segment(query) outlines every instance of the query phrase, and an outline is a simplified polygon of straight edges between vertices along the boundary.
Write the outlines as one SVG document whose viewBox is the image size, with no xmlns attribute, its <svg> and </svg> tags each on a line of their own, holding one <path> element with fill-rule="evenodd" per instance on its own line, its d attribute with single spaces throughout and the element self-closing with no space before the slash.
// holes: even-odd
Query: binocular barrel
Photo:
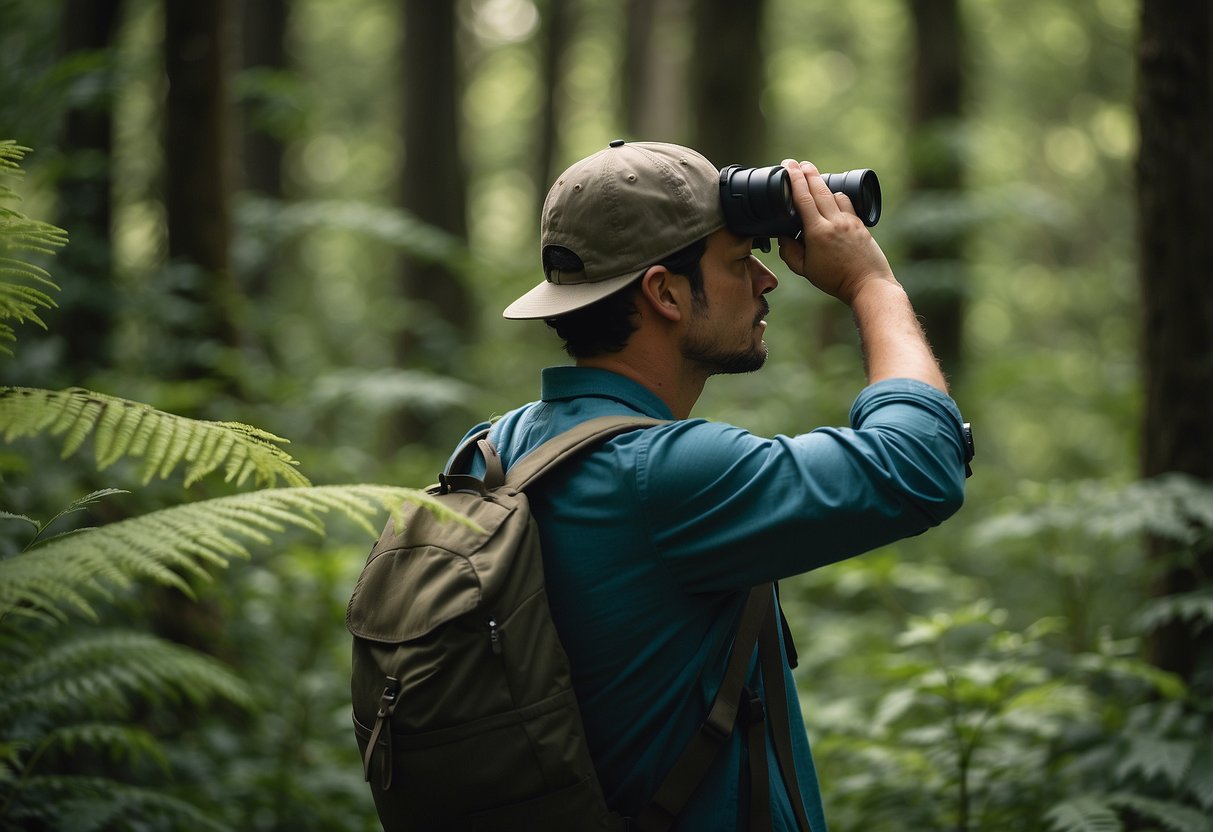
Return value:
<svg viewBox="0 0 1213 832">
<path fill-rule="evenodd" d="M 720 196 L 727 227 L 739 236 L 772 237 L 796 237 L 801 231 L 801 222 L 793 202 L 788 172 L 781 166 L 746 168 L 732 164 L 722 170 L 720 176 Z M 858 169 L 839 173 L 821 174 L 831 192 L 847 194 L 861 220 L 869 227 L 877 224 L 881 211 L 881 193 L 877 175 L 872 169 Z"/>
</svg>

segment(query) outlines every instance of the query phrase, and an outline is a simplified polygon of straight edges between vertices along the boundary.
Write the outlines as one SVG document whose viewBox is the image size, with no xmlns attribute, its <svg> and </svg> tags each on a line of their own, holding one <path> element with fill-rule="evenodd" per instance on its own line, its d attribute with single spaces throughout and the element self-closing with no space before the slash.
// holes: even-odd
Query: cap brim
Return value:
<svg viewBox="0 0 1213 832">
<path fill-rule="evenodd" d="M 568 284 L 556 284 L 544 281 L 509 305 L 503 313 L 503 318 L 516 320 L 549 319 L 586 307 L 624 288 L 641 275 L 643 271 L 630 273 L 617 277 L 588 283 Z"/>
</svg>

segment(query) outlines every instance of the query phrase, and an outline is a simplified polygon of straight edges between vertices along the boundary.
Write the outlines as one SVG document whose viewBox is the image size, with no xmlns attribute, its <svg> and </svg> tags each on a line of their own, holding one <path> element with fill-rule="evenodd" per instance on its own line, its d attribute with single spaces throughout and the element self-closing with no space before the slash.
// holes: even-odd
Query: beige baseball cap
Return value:
<svg viewBox="0 0 1213 832">
<path fill-rule="evenodd" d="M 574 252 L 585 267 L 579 271 L 548 270 L 547 279 L 505 308 L 505 319 L 543 319 L 552 318 L 583 308 L 627 286 L 653 264 L 724 226 L 718 169 L 698 152 L 675 144 L 648 142 L 627 142 L 617 138 L 608 147 L 572 165 L 557 180 L 546 197 L 541 218 L 541 254 L 553 245 Z"/>
</svg>

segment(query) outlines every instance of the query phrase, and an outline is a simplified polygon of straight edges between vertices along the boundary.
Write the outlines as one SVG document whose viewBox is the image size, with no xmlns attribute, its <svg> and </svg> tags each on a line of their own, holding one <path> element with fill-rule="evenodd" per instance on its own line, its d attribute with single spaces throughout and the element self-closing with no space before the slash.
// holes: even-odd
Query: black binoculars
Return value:
<svg viewBox="0 0 1213 832">
<path fill-rule="evenodd" d="M 782 166 L 748 168 L 731 164 L 720 172 L 720 197 L 727 228 L 740 236 L 769 237 L 795 237 L 801 233 L 802 224 L 792 199 L 789 175 Z M 861 221 L 869 228 L 877 223 L 881 212 L 881 192 L 877 176 L 872 169 L 859 169 L 838 173 L 821 174 L 831 192 L 847 194 Z"/>
</svg>

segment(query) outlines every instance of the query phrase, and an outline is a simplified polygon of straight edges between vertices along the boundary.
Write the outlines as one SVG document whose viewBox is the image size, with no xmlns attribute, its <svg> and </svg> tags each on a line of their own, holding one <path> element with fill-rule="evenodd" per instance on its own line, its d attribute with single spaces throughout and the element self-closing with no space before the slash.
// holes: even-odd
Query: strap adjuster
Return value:
<svg viewBox="0 0 1213 832">
<path fill-rule="evenodd" d="M 747 688 L 743 688 L 739 711 L 739 719 L 745 725 L 750 726 L 762 724 L 766 718 L 766 709 L 763 699 L 756 693 Z"/>
</svg>

